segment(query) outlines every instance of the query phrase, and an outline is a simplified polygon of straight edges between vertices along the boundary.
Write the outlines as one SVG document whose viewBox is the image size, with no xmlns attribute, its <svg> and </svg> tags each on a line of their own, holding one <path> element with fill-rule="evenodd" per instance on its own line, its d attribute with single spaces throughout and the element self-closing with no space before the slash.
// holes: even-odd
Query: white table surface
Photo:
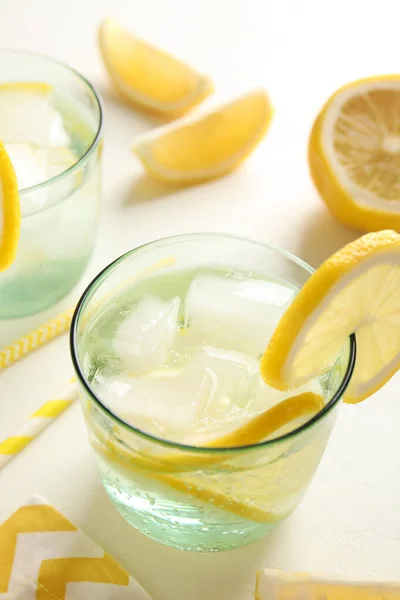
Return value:
<svg viewBox="0 0 400 600">
<path fill-rule="evenodd" d="M 104 206 L 96 253 L 84 283 L 118 255 L 142 243 L 165 236 L 196 231 L 231 232 L 284 246 L 316 266 L 328 255 L 358 235 L 333 220 L 314 192 L 307 168 L 305 151 L 310 124 L 321 104 L 335 88 L 353 78 L 399 70 L 398 2 L 281 0 L 71 0 L 0 0 L 0 45 L 44 53 L 71 64 L 91 80 L 103 96 L 105 111 Z M 96 474 L 78 404 L 73 407 L 0 473 L 0 522 L 33 493 L 40 493 L 129 569 L 155 600 L 251 600 L 256 567 L 271 567 L 390 579 L 400 575 L 400 403 L 397 397 L 400 380 L 398 375 L 376 396 L 358 407 L 344 406 L 327 451 L 308 494 L 297 512 L 264 540 L 252 546 L 229 553 L 202 555 L 173 550 L 151 541 L 126 524 L 107 499 Z M 210 105 L 254 86 L 267 87 L 277 111 L 268 137 L 239 171 L 219 181 L 174 192 L 148 180 L 129 150 L 132 139 L 155 126 L 118 101 L 109 84 L 96 47 L 96 26 L 103 16 L 114 16 L 142 36 L 170 49 L 214 77 L 217 93 L 206 103 Z M 44 400 L 52 397 L 71 374 L 66 335 L 0 374 L 0 440 L 13 432 Z M 36 319 L 0 325 L 2 343 L 43 320 L 42 314 Z"/>
</svg>

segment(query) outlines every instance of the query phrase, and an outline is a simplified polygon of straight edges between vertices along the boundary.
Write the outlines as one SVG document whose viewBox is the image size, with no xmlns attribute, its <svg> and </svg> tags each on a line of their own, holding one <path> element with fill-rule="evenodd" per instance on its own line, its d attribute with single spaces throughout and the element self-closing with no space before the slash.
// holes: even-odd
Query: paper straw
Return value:
<svg viewBox="0 0 400 600">
<path fill-rule="evenodd" d="M 16 456 L 20 453 L 49 425 L 72 404 L 77 399 L 78 395 L 75 379 L 73 377 L 60 395 L 44 403 L 13 436 L 9 437 L 0 443 L 0 470 Z"/>
<path fill-rule="evenodd" d="M 70 309 L 54 318 L 37 329 L 29 333 L 20 339 L 15 341 L 10 345 L 0 351 L 0 370 L 6 368 L 35 350 L 41 347 L 58 336 L 69 330 L 71 323 L 74 308 Z"/>
</svg>

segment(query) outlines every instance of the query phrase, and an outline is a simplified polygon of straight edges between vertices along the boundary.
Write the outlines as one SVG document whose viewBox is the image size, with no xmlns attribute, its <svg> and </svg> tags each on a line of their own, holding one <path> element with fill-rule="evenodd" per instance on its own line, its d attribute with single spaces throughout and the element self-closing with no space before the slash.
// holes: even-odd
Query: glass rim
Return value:
<svg viewBox="0 0 400 600">
<path fill-rule="evenodd" d="M 99 111 L 97 128 L 92 141 L 86 150 L 73 165 L 44 181 L 34 185 L 27 187 L 18 190 L 20 194 L 31 193 L 47 187 L 67 177 L 72 174 L 88 160 L 98 145 L 101 137 L 103 127 L 104 113 L 100 96 L 94 87 L 86 77 L 73 67 L 59 60 L 40 53 L 21 50 L 14 50 L 10 48 L 0 48 L 0 55 L 7 54 L 38 58 L 46 62 L 51 63 L 68 71 L 81 80 L 92 93 L 97 105 Z M 63 201 L 63 199 L 58 202 L 41 208 L 28 214 L 21 214 L 21 219 L 25 219 L 45 211 Z"/>
<path fill-rule="evenodd" d="M 258 443 L 239 446 L 217 447 L 208 447 L 191 445 L 172 441 L 151 434 L 126 422 L 105 405 L 92 389 L 80 365 L 77 349 L 77 330 L 80 318 L 87 303 L 104 280 L 126 260 L 140 251 L 152 246 L 160 247 L 166 243 L 183 242 L 195 239 L 204 239 L 229 240 L 248 243 L 263 250 L 269 250 L 276 253 L 293 262 L 311 274 L 316 270 L 310 265 L 292 253 L 274 245 L 231 234 L 219 233 L 193 233 L 166 237 L 143 244 L 125 253 L 106 266 L 88 285 L 82 295 L 75 309 L 72 319 L 69 338 L 72 361 L 76 373 L 86 392 L 98 407 L 110 418 L 125 429 L 151 442 L 182 451 L 200 454 L 222 454 L 238 453 L 248 450 L 266 448 L 293 438 L 310 428 L 328 413 L 339 401 L 347 388 L 354 370 L 356 357 L 356 340 L 354 332 L 349 336 L 349 357 L 346 369 L 339 387 L 329 402 L 319 411 L 304 423 L 298 427 L 284 434 Z"/>
</svg>

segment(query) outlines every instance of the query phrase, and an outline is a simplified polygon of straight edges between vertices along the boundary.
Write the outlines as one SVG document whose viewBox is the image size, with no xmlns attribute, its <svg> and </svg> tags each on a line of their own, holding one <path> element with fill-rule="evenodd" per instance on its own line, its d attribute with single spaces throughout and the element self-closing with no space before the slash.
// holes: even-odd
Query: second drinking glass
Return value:
<svg viewBox="0 0 400 600">
<path fill-rule="evenodd" d="M 0 51 L 0 137 L 11 159 L 17 175 L 21 205 L 21 228 L 19 246 L 16 259 L 9 269 L 0 273 L 0 319 L 16 318 L 35 313 L 50 306 L 69 293 L 81 277 L 89 261 L 93 249 L 98 221 L 101 191 L 102 110 L 98 96 L 90 83 L 72 69 L 51 59 L 22 52 Z"/>
</svg>

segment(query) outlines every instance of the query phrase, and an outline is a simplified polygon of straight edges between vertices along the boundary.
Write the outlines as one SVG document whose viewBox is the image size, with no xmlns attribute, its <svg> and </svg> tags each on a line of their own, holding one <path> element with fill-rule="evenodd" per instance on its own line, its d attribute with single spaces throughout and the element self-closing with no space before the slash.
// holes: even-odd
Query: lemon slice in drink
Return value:
<svg viewBox="0 0 400 600">
<path fill-rule="evenodd" d="M 7 269 L 13 262 L 15 258 L 17 250 L 20 232 L 20 202 L 18 189 L 18 185 L 15 172 L 9 157 L 0 141 L 0 271 Z"/>
<path fill-rule="evenodd" d="M 21 93 L 31 93 L 43 95 L 49 95 L 53 92 L 53 87 L 49 84 L 43 82 L 31 81 L 23 81 L 21 82 L 10 82 L 0 83 L 0 92 Z"/>
<path fill-rule="evenodd" d="M 200 74 L 184 63 L 163 51 L 138 38 L 123 28 L 115 21 L 111 19 L 106 19 L 99 28 L 99 43 L 102 56 L 107 70 L 118 91 L 131 103 L 171 117 L 176 117 L 187 112 L 199 103 L 214 90 L 210 79 Z"/>
<path fill-rule="evenodd" d="M 261 374 L 268 384 L 280 389 L 287 389 L 295 387 L 322 374 L 334 360 L 352 332 L 356 334 L 357 355 L 354 373 L 344 397 L 345 402 L 352 403 L 360 402 L 381 388 L 400 367 L 400 236 L 391 230 L 368 234 L 349 244 L 332 256 L 311 276 L 282 317 L 261 360 Z"/>
<path fill-rule="evenodd" d="M 196 119 L 174 124 L 145 136 L 138 140 L 134 147 L 134 151 L 150 174 L 162 180 L 181 184 L 199 182 L 222 176 L 237 167 L 252 151 L 261 140 L 267 131 L 272 117 L 272 108 L 267 95 L 262 89 L 247 94 L 218 109 Z"/>
<path fill-rule="evenodd" d="M 315 414 L 324 407 L 324 400 L 322 396 L 314 392 L 303 392 L 303 393 L 289 397 L 269 409 L 250 419 L 245 423 L 230 433 L 214 439 L 205 444 L 205 448 L 231 447 L 235 447 L 258 444 L 277 431 L 298 419 Z"/>
<path fill-rule="evenodd" d="M 383 229 L 391 229 L 400 230 L 400 75 L 374 77 L 353 82 L 339 90 L 331 96 L 316 119 L 309 141 L 309 162 L 312 178 L 322 198 L 333 215 L 344 223 L 362 231 L 375 231 Z"/>
<path fill-rule="evenodd" d="M 131 471 L 135 479 L 147 479 L 143 485 L 148 487 L 149 481 L 180 494 L 188 495 L 201 502 L 243 518 L 262 523 L 273 523 L 283 518 L 294 506 L 289 505 L 282 513 L 270 508 L 281 494 L 281 486 L 278 474 L 281 468 L 279 461 L 271 459 L 271 454 L 261 448 L 258 454 L 245 455 L 244 460 L 249 461 L 239 477 L 233 476 L 238 467 L 229 469 L 226 465 L 231 457 L 226 453 L 192 453 L 188 452 L 172 453 L 165 452 L 156 455 L 149 452 L 127 451 L 124 442 L 124 433 L 120 430 L 121 444 L 106 437 L 99 427 L 92 442 L 96 451 L 107 460 L 111 461 L 124 470 Z M 300 419 L 310 418 L 324 407 L 324 397 L 313 392 L 305 392 L 294 396 L 290 397 L 248 421 L 230 433 L 213 439 L 203 449 L 256 444 L 268 437 Z M 321 452 L 314 449 L 322 440 L 317 437 L 303 450 L 307 455 L 295 453 L 291 456 L 285 458 L 285 463 L 292 461 L 294 471 L 299 473 L 300 481 L 302 464 L 314 466 L 315 456 Z M 232 494 L 228 494 L 224 486 L 226 475 L 221 480 L 209 476 L 217 467 L 232 471 L 232 480 L 229 486 Z M 266 496 L 263 485 L 250 499 L 246 482 L 247 476 L 251 482 L 256 475 L 268 488 L 269 492 Z M 280 456 L 284 456 L 288 446 L 281 443 L 277 449 L 276 459 Z M 302 484 L 291 477 L 294 490 Z"/>
</svg>

